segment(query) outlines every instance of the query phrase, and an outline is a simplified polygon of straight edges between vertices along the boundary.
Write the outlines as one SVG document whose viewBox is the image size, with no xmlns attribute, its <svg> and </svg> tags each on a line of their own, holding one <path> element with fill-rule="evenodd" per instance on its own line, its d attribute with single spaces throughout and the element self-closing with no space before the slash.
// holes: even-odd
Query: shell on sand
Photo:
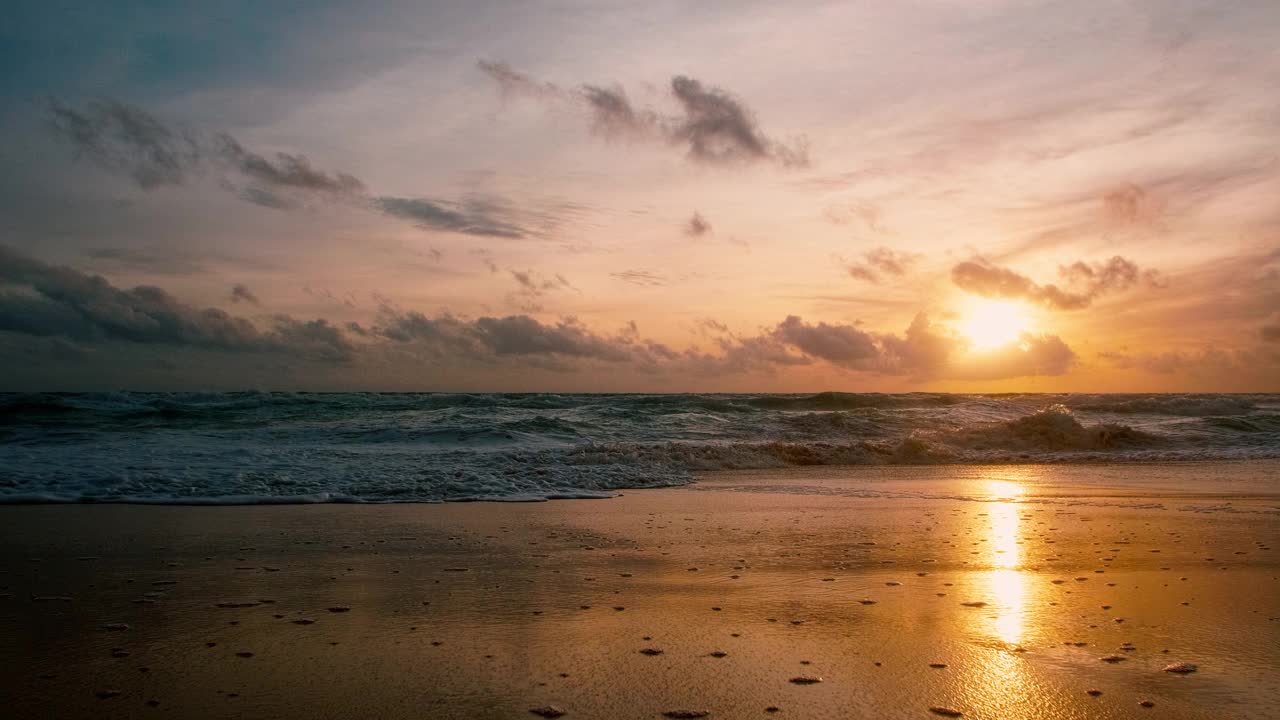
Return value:
<svg viewBox="0 0 1280 720">
<path fill-rule="evenodd" d="M 1183 674 L 1192 673 L 1197 671 L 1197 667 L 1194 663 L 1181 662 L 1168 665 L 1163 668 L 1164 672 Z"/>
<path fill-rule="evenodd" d="M 530 708 L 530 713 L 546 718 L 555 718 L 560 717 L 566 714 L 566 711 L 558 707 L 550 705 Z"/>
</svg>

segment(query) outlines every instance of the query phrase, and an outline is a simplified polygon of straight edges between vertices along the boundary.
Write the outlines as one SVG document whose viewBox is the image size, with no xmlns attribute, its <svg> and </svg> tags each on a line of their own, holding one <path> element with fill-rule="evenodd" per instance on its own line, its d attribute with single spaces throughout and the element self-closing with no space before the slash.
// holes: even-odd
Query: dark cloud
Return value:
<svg viewBox="0 0 1280 720">
<path fill-rule="evenodd" d="M 510 316 L 502 318 L 480 318 L 474 322 L 474 326 L 482 342 L 499 355 L 557 354 L 572 357 L 592 358 L 613 361 L 626 361 L 630 355 L 615 342 L 599 336 L 582 326 L 576 319 L 570 318 L 559 321 L 553 325 L 545 325 L 527 316 Z"/>
<path fill-rule="evenodd" d="M 63 337 L 79 341 L 111 341 L 231 351 L 283 352 L 325 361 L 346 362 L 354 357 L 354 349 L 342 334 L 324 320 L 301 321 L 285 316 L 273 316 L 264 330 L 249 320 L 229 314 L 217 308 L 197 308 L 181 302 L 161 288 L 146 285 L 121 290 L 101 276 L 85 274 L 68 267 L 51 266 L 0 246 L 0 281 L 20 289 L 0 296 L 0 330 L 30 335 Z"/>
<path fill-rule="evenodd" d="M 887 247 L 881 246 L 864 253 L 861 261 L 853 262 L 841 261 L 849 275 L 855 279 L 873 283 L 880 283 L 882 274 L 899 277 L 907 273 L 910 268 L 918 261 L 919 256 L 913 253 L 897 252 Z"/>
<path fill-rule="evenodd" d="M 183 184 L 190 175 L 205 168 L 223 175 L 219 185 L 247 202 L 278 210 L 296 209 L 308 199 L 321 199 L 374 209 L 424 228 L 480 236 L 519 238 L 530 233 L 511 219 L 518 213 L 495 199 L 471 196 L 458 203 L 431 199 L 368 195 L 363 182 L 351 174 L 317 169 L 305 155 L 279 152 L 270 157 L 248 148 L 227 132 L 205 136 L 173 129 L 141 109 L 113 100 L 91 102 L 83 112 L 51 100 L 48 112 L 55 132 L 83 154 L 107 169 L 128 174 L 143 189 Z M 575 205 L 530 218 L 545 226 L 553 226 L 560 215 L 581 210 Z"/>
<path fill-rule="evenodd" d="M 827 361 L 833 364 L 848 367 L 858 367 L 865 364 L 867 360 L 878 357 L 880 352 L 873 336 L 851 325 L 833 325 L 823 322 L 813 325 L 807 324 L 796 316 L 788 316 L 783 322 L 776 326 L 772 332 L 773 337 L 798 349 L 809 356 Z"/>
<path fill-rule="evenodd" d="M 582 98 L 590 109 L 593 120 L 593 131 L 608 139 L 633 138 L 654 134 L 661 125 L 660 119 L 652 112 L 638 111 L 632 106 L 622 87 L 607 88 L 585 85 L 580 90 Z"/>
<path fill-rule="evenodd" d="M 243 174 L 252 180 L 267 186 L 324 193 L 345 194 L 357 194 L 364 192 L 364 184 L 356 178 L 346 173 L 329 174 L 313 167 L 305 156 L 279 152 L 273 161 L 255 152 L 247 150 L 232 135 L 221 133 L 215 137 L 215 146 L 218 154 L 229 162 Z"/>
<path fill-rule="evenodd" d="M 1021 299 L 1058 310 L 1076 310 L 1089 307 L 1100 296 L 1125 290 L 1143 281 L 1158 285 L 1158 276 L 1151 270 L 1141 271 L 1135 263 L 1120 256 L 1115 256 L 1106 262 L 1089 264 L 1081 261 L 1059 268 L 1059 274 L 1065 284 L 1065 288 L 1055 284 L 1039 285 L 1027 277 L 1007 268 L 993 265 L 984 260 L 965 261 L 953 267 L 951 275 L 953 283 L 962 289 L 985 297 Z"/>
<path fill-rule="evenodd" d="M 269 190 L 254 186 L 250 186 L 239 189 L 238 194 L 245 201 L 267 208 L 279 210 L 291 210 L 298 207 L 298 202 Z"/>
<path fill-rule="evenodd" d="M 105 265 L 119 269 L 169 275 L 191 275 L 206 272 L 208 268 L 204 262 L 198 261 L 183 251 L 172 248 L 154 248 L 144 249 L 120 247 L 100 247 L 85 250 L 83 254 L 93 262 L 94 267 Z"/>
<path fill-rule="evenodd" d="M 231 291 L 230 296 L 232 303 L 245 302 L 254 305 L 260 305 L 259 299 L 245 284 L 235 284 Z"/>
<path fill-rule="evenodd" d="M 663 115 L 651 110 L 637 110 L 621 87 L 583 85 L 571 91 L 549 82 L 539 82 L 503 63 L 480 59 L 477 66 L 498 84 L 504 96 L 521 95 L 545 100 L 577 102 L 591 114 L 593 131 L 607 138 L 655 138 L 683 148 L 691 161 L 714 165 L 735 165 L 759 161 L 772 161 L 787 167 L 803 167 L 809 164 L 807 146 L 803 139 L 785 143 L 769 138 L 758 126 L 752 112 L 737 99 L 722 89 L 705 86 L 698 80 L 681 75 L 671 79 L 670 94 L 680 111 L 675 115 Z"/>
<path fill-rule="evenodd" d="M 711 225 L 700 213 L 695 211 L 691 217 L 684 225 L 684 231 L 686 235 L 693 237 L 699 237 L 709 233 L 712 231 Z"/>
<path fill-rule="evenodd" d="M 61 339 L 82 348 L 164 348 L 245 353 L 275 353 L 281 360 L 304 359 L 335 365 L 395 356 L 438 367 L 508 366 L 569 372 L 582 369 L 582 363 L 626 364 L 639 373 L 713 375 L 738 372 L 775 372 L 784 368 L 823 363 L 850 371 L 921 378 L 989 379 L 1065 373 L 1075 356 L 1058 337 L 1025 335 L 1020 343 L 986 354 L 966 352 L 966 343 L 919 315 L 902 335 L 871 332 L 856 325 L 805 320 L 793 315 L 752 335 L 736 335 L 722 324 L 706 320 L 699 326 L 712 348 L 677 350 L 643 337 L 633 322 L 614 334 L 597 332 L 571 316 L 546 323 L 526 314 L 468 319 L 449 314 L 433 316 L 399 308 L 381 297 L 377 322 L 370 326 L 271 315 L 252 320 L 217 309 L 190 306 L 158 287 L 117 288 L 103 277 L 43 263 L 6 248 L 0 252 L 0 335 Z M 573 286 L 562 275 L 542 276 L 530 271 L 510 271 L 518 287 L 532 297 Z M 241 284 L 231 291 L 237 300 L 253 301 L 253 293 Z"/>
<path fill-rule="evenodd" d="M 511 275 L 517 284 L 517 290 L 508 296 L 508 302 L 525 312 L 541 312 L 543 308 L 536 300 L 551 291 L 576 289 L 563 275 L 555 274 L 551 278 L 544 277 L 533 271 L 529 270 L 524 271 L 510 270 Z"/>
<path fill-rule="evenodd" d="M 544 324 L 526 315 L 514 315 L 502 317 L 482 317 L 469 322 L 447 314 L 432 318 L 416 311 L 402 312 L 385 309 L 383 321 L 372 331 L 386 338 L 403 343 L 417 342 L 441 354 L 452 353 L 475 357 L 526 356 L 559 356 L 565 358 L 593 359 L 614 362 L 622 362 L 634 359 L 631 349 L 635 340 L 628 338 L 609 338 L 595 333 L 573 318 L 566 318 L 551 324 Z"/>
<path fill-rule="evenodd" d="M 634 269 L 609 274 L 615 278 L 634 285 L 650 287 L 656 287 L 668 285 L 668 279 L 663 275 L 640 269 Z"/>
<path fill-rule="evenodd" d="M 556 274 L 550 279 L 542 278 L 532 271 L 524 271 L 510 270 L 511 274 L 523 292 L 534 295 L 542 295 L 547 291 L 561 289 L 574 289 L 571 283 L 560 274 Z"/>
<path fill-rule="evenodd" d="M 115 100 L 99 100 L 91 102 L 81 111 L 54 100 L 50 100 L 48 109 L 52 127 L 56 133 L 71 143 L 78 152 L 104 168 L 127 174 L 142 188 L 149 189 L 165 185 L 180 185 L 199 166 L 203 158 L 202 148 L 193 134 L 170 128 L 145 111 Z"/>
<path fill-rule="evenodd" d="M 672 93 L 683 108 L 684 114 L 671 125 L 669 136 L 673 141 L 687 145 L 688 156 L 693 160 L 714 164 L 728 164 L 765 159 L 770 159 L 789 167 L 800 167 L 808 165 L 807 148 L 801 143 L 789 145 L 777 143 L 764 136 L 757 126 L 753 116 L 739 101 L 720 89 L 704 87 L 699 81 L 685 76 L 676 76 L 671 83 Z"/>
<path fill-rule="evenodd" d="M 564 91 L 553 83 L 539 83 L 528 76 L 515 70 L 507 63 L 481 59 L 477 63 L 478 68 L 489 76 L 498 84 L 504 95 L 559 96 L 564 95 Z"/>
<path fill-rule="evenodd" d="M 521 238 L 526 233 L 520 228 L 492 215 L 494 208 L 480 203 L 458 206 L 421 198 L 386 197 L 374 198 L 374 202 L 384 213 L 411 221 L 420 226 L 434 229 L 445 230 L 471 235 L 510 238 Z"/>
</svg>

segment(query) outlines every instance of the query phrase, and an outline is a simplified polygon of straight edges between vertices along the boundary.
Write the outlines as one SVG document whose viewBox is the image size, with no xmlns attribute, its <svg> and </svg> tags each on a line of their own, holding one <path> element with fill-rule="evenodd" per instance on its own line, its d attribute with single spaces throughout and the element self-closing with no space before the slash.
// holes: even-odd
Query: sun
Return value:
<svg viewBox="0 0 1280 720">
<path fill-rule="evenodd" d="M 999 348 L 1018 341 L 1022 334 L 1030 330 L 1032 322 L 1026 307 L 1021 303 L 1012 301 L 971 298 L 966 304 L 957 323 L 957 331 L 970 342 L 973 350 L 984 351 Z"/>
</svg>

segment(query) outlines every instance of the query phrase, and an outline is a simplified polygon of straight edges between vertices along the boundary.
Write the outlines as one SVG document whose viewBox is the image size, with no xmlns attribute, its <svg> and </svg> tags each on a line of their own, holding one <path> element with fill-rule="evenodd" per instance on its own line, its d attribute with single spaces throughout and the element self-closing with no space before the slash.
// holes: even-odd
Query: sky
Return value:
<svg viewBox="0 0 1280 720">
<path fill-rule="evenodd" d="M 1280 391 L 1280 8 L 1274 0 L 851 0 L 840 2 L 533 0 L 525 2 L 13 2 L 0 31 L 0 390 L 358 390 L 690 392 L 1253 392 Z"/>
</svg>

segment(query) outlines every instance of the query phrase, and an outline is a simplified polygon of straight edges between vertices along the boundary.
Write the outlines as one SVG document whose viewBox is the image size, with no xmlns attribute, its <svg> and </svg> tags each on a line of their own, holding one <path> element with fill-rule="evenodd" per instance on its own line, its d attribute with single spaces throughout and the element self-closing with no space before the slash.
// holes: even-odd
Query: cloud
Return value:
<svg viewBox="0 0 1280 720">
<path fill-rule="evenodd" d="M 383 212 L 396 217 L 409 220 L 422 227 L 451 231 L 471 235 L 507 238 L 522 238 L 525 233 L 521 228 L 492 215 L 494 208 L 477 202 L 460 206 L 450 206 L 443 203 L 422 198 L 385 197 L 374 198 L 374 202 Z"/>
<path fill-rule="evenodd" d="M 684 224 L 684 231 L 686 235 L 693 237 L 699 237 L 709 233 L 712 231 L 711 225 L 700 213 L 695 211 L 690 219 Z"/>
<path fill-rule="evenodd" d="M 260 305 L 259 299 L 245 284 L 235 284 L 230 294 L 230 298 L 233 303 L 244 302 L 254 305 Z"/>
<path fill-rule="evenodd" d="M 898 252 L 884 246 L 880 246 L 863 254 L 863 260 L 858 262 L 850 262 L 840 259 L 849 275 L 855 279 L 873 283 L 880 283 L 882 274 L 898 277 L 903 276 L 919 260 L 919 255 L 912 253 Z"/>
<path fill-rule="evenodd" d="M 247 319 L 229 314 L 217 308 L 197 308 L 181 302 L 161 288 L 143 285 L 128 289 L 117 288 L 101 276 L 85 274 L 68 267 L 51 266 L 0 245 L 0 282 L 20 288 L 0 295 L 0 330 L 43 337 L 61 337 L 81 341 L 115 341 L 149 345 L 185 346 L 223 351 L 282 352 L 329 362 L 347 362 L 354 358 L 355 349 L 342 334 L 325 320 L 301 321 L 282 315 L 270 317 L 266 330 Z"/>
<path fill-rule="evenodd" d="M 788 167 L 808 166 L 807 148 L 802 142 L 791 145 L 777 143 L 764 136 L 757 126 L 751 113 L 738 101 L 722 90 L 704 87 L 699 81 L 685 76 L 676 76 L 671 82 L 672 93 L 682 106 L 684 114 L 671 128 L 669 136 L 673 141 L 687 144 L 687 154 L 693 160 L 713 164 L 727 164 L 764 159 L 770 159 Z"/>
<path fill-rule="evenodd" d="M 635 110 L 621 87 L 607 88 L 585 85 L 580 88 L 581 96 L 591 111 L 593 121 L 592 130 L 603 137 L 610 139 L 640 138 L 651 135 L 658 135 L 662 124 L 661 120 L 655 113 Z"/>
<path fill-rule="evenodd" d="M 626 364 L 640 373 L 711 375 L 740 372 L 766 372 L 821 363 L 855 372 L 928 378 L 986 379 L 1059 374 L 1069 368 L 1075 356 L 1060 338 L 1024 335 L 1020 344 L 982 355 L 966 352 L 966 343 L 919 314 L 902 335 L 873 332 L 852 324 L 809 322 L 794 314 L 752 335 L 736 335 L 722 324 L 705 320 L 700 326 L 711 348 L 677 350 L 643 337 L 633 322 L 613 334 L 596 331 L 570 315 L 548 323 L 523 314 L 468 319 L 447 313 L 434 316 L 396 307 L 382 297 L 376 322 L 369 326 L 271 314 L 254 320 L 217 309 L 189 306 L 159 287 L 118 288 L 102 277 L 44 263 L 0 246 L 0 302 L 0 333 L 66 340 L 87 348 L 116 344 L 134 348 L 156 346 L 227 352 L 272 354 L 336 365 L 373 361 L 391 351 L 403 351 L 415 362 L 457 367 L 495 364 L 568 372 L 581 369 L 580 363 Z M 564 276 L 511 270 L 513 281 L 532 299 L 552 290 L 573 288 Z M 239 284 L 231 290 L 236 301 L 256 301 L 249 288 Z"/>
<path fill-rule="evenodd" d="M 491 274 L 495 274 L 499 272 L 499 268 L 490 251 L 483 248 L 471 249 L 471 254 L 476 255 Z"/>
<path fill-rule="evenodd" d="M 268 186 L 324 193 L 343 194 L 358 194 L 364 192 L 364 184 L 352 175 L 344 173 L 329 174 L 313 167 L 305 156 L 280 152 L 275 154 L 274 162 L 257 153 L 247 150 L 233 137 L 226 133 L 219 133 L 215 139 L 217 152 L 248 178 Z"/>
<path fill-rule="evenodd" d="M 448 314 L 432 318 L 415 311 L 402 312 L 384 308 L 382 321 L 372 330 L 375 334 L 400 343 L 418 343 L 439 354 L 451 354 L 483 359 L 505 356 L 552 356 L 620 362 L 635 359 L 630 349 L 635 343 L 631 338 L 622 336 L 611 338 L 594 333 L 571 316 L 552 323 L 544 324 L 526 315 L 514 315 L 502 317 L 481 317 L 469 322 Z"/>
<path fill-rule="evenodd" d="M 628 283 L 635 285 L 649 287 L 657 287 L 667 285 L 669 281 L 666 276 L 646 270 L 640 269 L 633 269 L 609 274 L 613 277 Z"/>
<path fill-rule="evenodd" d="M 554 83 L 539 83 L 528 76 L 515 70 L 507 63 L 482 59 L 477 62 L 478 68 L 492 78 L 499 86 L 505 95 L 526 95 L 538 97 L 555 96 L 562 96 L 565 92 Z"/>
<path fill-rule="evenodd" d="M 878 357 L 880 352 L 873 336 L 850 325 L 832 325 L 822 322 L 815 325 L 807 324 L 797 316 L 788 316 L 784 321 L 775 327 L 771 334 L 775 338 L 798 349 L 810 357 L 818 358 L 844 367 L 857 367 L 865 365 L 866 361 Z"/>
<path fill-rule="evenodd" d="M 207 136 L 173 129 L 140 108 L 112 100 L 92 101 L 82 112 L 51 99 L 48 110 L 54 132 L 103 168 L 128 175 L 145 191 L 163 185 L 184 185 L 190 176 L 206 170 L 222 175 L 219 185 L 249 203 L 278 210 L 296 209 L 307 199 L 322 199 L 370 209 L 411 222 L 422 228 L 488 237 L 521 238 L 531 233 L 512 219 L 517 213 L 499 202 L 475 195 L 458 203 L 427 198 L 370 196 L 362 180 L 348 173 L 319 170 L 305 155 L 279 152 L 270 157 L 248 148 L 226 131 Z M 533 218 L 546 224 L 555 220 L 546 215 Z"/>
<path fill-rule="evenodd" d="M 687 158 L 694 162 L 711 165 L 728 166 L 761 161 L 773 162 L 786 167 L 806 167 L 809 163 L 807 143 L 803 138 L 782 142 L 768 137 L 758 126 L 753 113 L 736 98 L 722 89 L 703 85 L 700 81 L 683 75 L 673 77 L 669 86 L 670 96 L 678 109 L 677 113 L 664 115 L 652 110 L 636 110 L 622 88 L 586 84 L 569 91 L 551 82 L 539 82 L 501 62 L 479 60 L 478 67 L 498 84 L 504 96 L 519 95 L 547 101 L 577 103 L 591 114 L 593 132 L 610 139 L 657 139 L 684 149 Z"/>
<path fill-rule="evenodd" d="M 149 189 L 165 185 L 181 185 L 203 160 L 203 151 L 195 136 L 188 132 L 172 129 L 141 109 L 115 100 L 99 100 L 91 102 L 81 111 L 51 99 L 48 108 L 52 129 L 75 146 L 78 151 L 102 167 L 126 173 L 142 188 Z"/>
<path fill-rule="evenodd" d="M 1115 256 L 1104 263 L 1089 264 L 1081 261 L 1059 268 L 1059 274 L 1065 284 L 1066 288 L 1053 284 L 1039 285 L 1027 277 L 1007 268 L 994 265 L 982 259 L 962 262 L 953 267 L 951 277 L 954 284 L 964 290 L 986 297 L 1020 299 L 1058 310 L 1077 310 L 1089 307 L 1095 300 L 1104 295 L 1126 290 L 1143 281 L 1154 285 L 1159 283 L 1159 276 L 1152 270 L 1141 271 L 1135 263 L 1120 256 Z"/>
<path fill-rule="evenodd" d="M 578 290 L 562 275 L 557 273 L 550 278 L 544 277 L 531 270 L 520 271 L 516 270 L 509 270 L 518 287 L 517 291 L 508 296 L 508 302 L 526 312 L 540 312 L 544 308 L 535 301 L 550 291 L 561 290 Z"/>
</svg>

